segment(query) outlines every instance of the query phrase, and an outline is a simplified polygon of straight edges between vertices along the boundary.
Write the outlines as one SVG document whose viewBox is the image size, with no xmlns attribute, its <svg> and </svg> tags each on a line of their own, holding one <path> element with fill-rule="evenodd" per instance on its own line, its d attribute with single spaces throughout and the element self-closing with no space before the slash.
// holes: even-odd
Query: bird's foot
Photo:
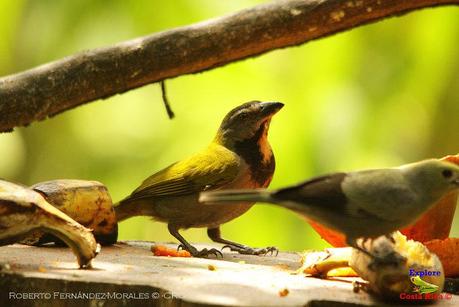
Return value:
<svg viewBox="0 0 459 307">
<path fill-rule="evenodd" d="M 393 236 L 393 233 L 389 234 L 385 235 L 385 236 L 391 243 L 395 244 L 396 242 Z"/>
<path fill-rule="evenodd" d="M 183 250 L 187 250 L 185 246 L 183 244 L 179 244 L 177 247 L 177 251 Z"/>
<path fill-rule="evenodd" d="M 217 259 L 219 255 L 223 258 L 223 256 L 222 252 L 214 248 L 209 249 L 205 248 L 201 250 L 199 250 L 193 247 L 194 246 L 189 246 L 188 248 L 182 244 L 178 245 L 177 250 L 179 250 L 183 249 L 188 251 L 194 257 L 202 258 L 206 258 L 211 255 L 214 255 Z"/>
<path fill-rule="evenodd" d="M 222 250 L 226 248 L 228 248 L 232 251 L 233 251 L 237 252 L 241 254 L 252 255 L 268 255 L 266 254 L 274 255 L 274 252 L 277 257 L 278 253 L 278 249 L 275 247 L 257 248 L 253 248 L 246 246 L 241 247 L 232 245 L 223 245 Z"/>
<path fill-rule="evenodd" d="M 374 256 L 372 257 L 372 261 L 369 265 L 368 268 L 371 270 L 375 271 L 377 267 L 384 266 L 392 266 L 396 267 L 405 264 L 407 260 L 407 258 L 394 251 L 382 257 L 383 256 Z"/>
<path fill-rule="evenodd" d="M 214 248 L 209 249 L 205 248 L 199 251 L 197 249 L 196 252 L 189 252 L 191 253 L 193 257 L 206 258 L 211 255 L 214 255 L 217 259 L 219 255 L 220 256 L 223 258 L 223 256 L 222 252 Z"/>
</svg>

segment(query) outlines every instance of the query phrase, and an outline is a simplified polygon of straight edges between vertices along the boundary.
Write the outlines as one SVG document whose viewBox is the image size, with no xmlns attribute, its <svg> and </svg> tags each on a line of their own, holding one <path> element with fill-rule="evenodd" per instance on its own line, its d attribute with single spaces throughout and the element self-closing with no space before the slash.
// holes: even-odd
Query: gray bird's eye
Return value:
<svg viewBox="0 0 459 307">
<path fill-rule="evenodd" d="M 442 171 L 442 174 L 444 178 L 448 178 L 452 177 L 453 173 L 451 170 L 447 169 L 446 169 Z"/>
</svg>

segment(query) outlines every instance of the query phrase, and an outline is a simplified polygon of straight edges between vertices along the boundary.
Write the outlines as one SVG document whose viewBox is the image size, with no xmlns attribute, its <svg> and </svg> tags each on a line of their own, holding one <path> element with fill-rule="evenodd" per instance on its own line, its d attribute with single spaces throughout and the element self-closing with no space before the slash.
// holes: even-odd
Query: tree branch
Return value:
<svg viewBox="0 0 459 307">
<path fill-rule="evenodd" d="M 110 47 L 85 51 L 23 72 L 0 79 L 0 131 L 8 131 L 17 126 L 27 125 L 34 121 L 41 120 L 88 102 L 120 93 L 151 83 L 174 77 L 203 71 L 267 52 L 271 50 L 300 44 L 391 16 L 404 14 L 417 9 L 441 5 L 459 4 L 459 0 L 308 0 L 283 0 L 261 5 L 223 17 L 123 42 Z"/>
</svg>

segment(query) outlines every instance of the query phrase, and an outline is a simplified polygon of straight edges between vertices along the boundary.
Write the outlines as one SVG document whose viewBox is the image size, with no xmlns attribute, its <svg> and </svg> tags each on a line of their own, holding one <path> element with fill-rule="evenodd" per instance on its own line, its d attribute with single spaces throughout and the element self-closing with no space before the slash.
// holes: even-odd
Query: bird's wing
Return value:
<svg viewBox="0 0 459 307">
<path fill-rule="evenodd" d="M 297 203 L 303 203 L 309 206 L 318 206 L 339 212 L 345 210 L 347 200 L 346 196 L 343 192 L 341 184 L 346 177 L 346 173 L 336 173 L 323 176 L 317 177 L 294 186 L 278 190 L 272 194 L 273 198 L 280 201 L 291 201 Z"/>
<path fill-rule="evenodd" d="M 353 173 L 349 173 L 342 185 L 345 194 L 351 202 L 347 209 L 351 215 L 371 216 L 388 221 L 395 221 L 408 215 L 412 212 L 412 204 L 417 202 L 417 196 L 406 182 L 406 180 L 401 172 L 395 168 L 390 169 L 386 169 L 362 171 Z M 397 214 L 392 213 L 397 212 Z"/>
<path fill-rule="evenodd" d="M 415 200 L 415 196 L 405 183 L 403 177 L 400 172 L 395 169 L 387 169 L 385 170 L 372 170 L 349 173 L 336 173 L 318 177 L 294 186 L 278 190 L 271 195 L 274 200 L 288 202 L 302 212 L 306 206 L 308 209 L 320 208 L 320 211 L 327 210 L 346 216 L 387 220 L 395 220 L 399 219 L 400 215 L 391 213 L 397 210 L 409 210 L 411 206 L 402 206 L 405 204 L 411 204 Z"/>
<path fill-rule="evenodd" d="M 371 210 L 365 210 L 365 207 L 352 208 L 357 205 L 351 194 L 350 197 L 343 188 L 345 182 L 349 180 L 350 173 L 339 172 L 317 177 L 294 186 L 278 190 L 271 195 L 276 200 L 290 202 L 290 205 L 297 207 L 292 209 L 304 210 L 304 206 L 312 210 L 316 208 L 320 211 L 328 211 L 345 216 L 349 216 L 365 218 L 379 218 L 378 213 Z M 362 188 L 365 189 L 365 184 L 362 184 Z"/>
<path fill-rule="evenodd" d="M 233 181 L 237 176 L 239 172 L 240 160 L 238 156 L 224 147 L 216 144 L 212 144 L 205 150 L 189 158 L 173 164 L 159 172 L 146 179 L 125 201 L 131 201 L 140 199 L 162 197 L 179 196 L 193 194 L 204 190 L 217 188 Z"/>
</svg>

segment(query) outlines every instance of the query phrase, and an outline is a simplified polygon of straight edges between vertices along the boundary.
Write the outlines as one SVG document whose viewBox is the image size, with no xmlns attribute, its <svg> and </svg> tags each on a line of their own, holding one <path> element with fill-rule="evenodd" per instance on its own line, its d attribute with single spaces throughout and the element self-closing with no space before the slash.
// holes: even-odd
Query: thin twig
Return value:
<svg viewBox="0 0 459 307">
<path fill-rule="evenodd" d="M 167 97 L 166 89 L 164 80 L 163 79 L 160 83 L 162 95 L 162 97 L 169 119 L 173 119 L 175 116 L 175 115 L 171 108 L 169 101 Z"/>
</svg>

